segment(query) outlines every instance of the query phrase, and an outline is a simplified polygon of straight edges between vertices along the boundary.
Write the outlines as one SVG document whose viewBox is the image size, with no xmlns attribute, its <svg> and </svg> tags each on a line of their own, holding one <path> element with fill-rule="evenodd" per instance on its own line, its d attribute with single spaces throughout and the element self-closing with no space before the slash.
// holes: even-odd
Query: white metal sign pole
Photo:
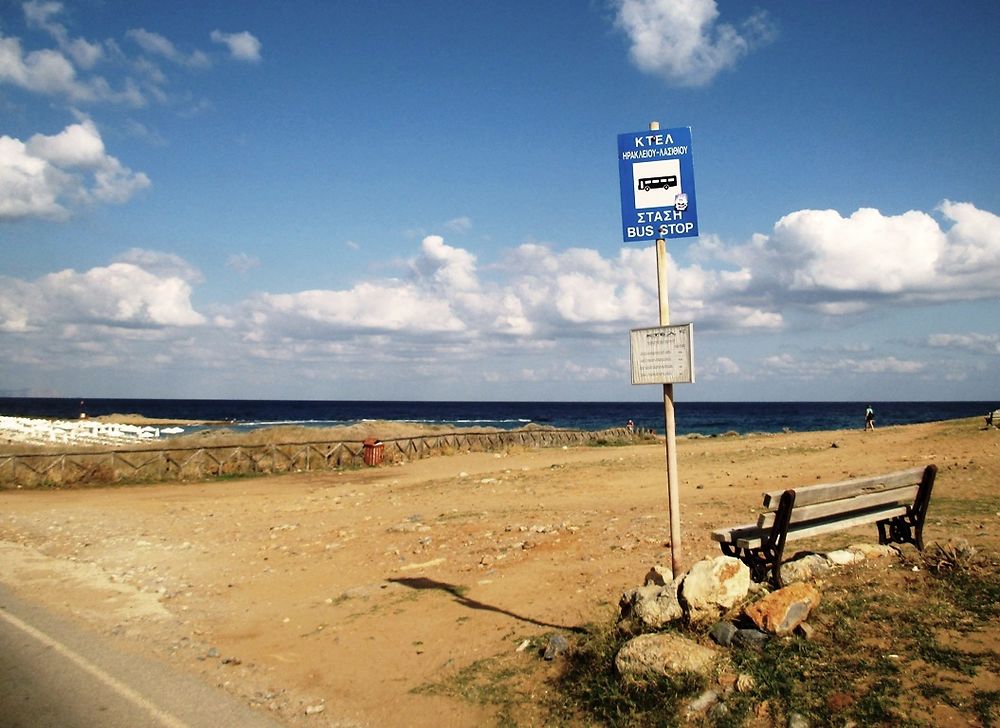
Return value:
<svg viewBox="0 0 1000 728">
<path fill-rule="evenodd" d="M 665 383 L 663 389 L 665 428 L 665 444 L 670 530 L 671 565 L 673 576 L 678 576 L 682 571 L 683 554 L 680 519 L 679 489 L 677 467 L 675 418 L 672 383 Z M 659 310 L 659 322 L 662 327 L 670 325 L 666 240 L 660 236 L 656 241 L 656 254 Z M 660 129 L 659 122 L 654 121 L 649 124 L 650 132 Z"/>
</svg>

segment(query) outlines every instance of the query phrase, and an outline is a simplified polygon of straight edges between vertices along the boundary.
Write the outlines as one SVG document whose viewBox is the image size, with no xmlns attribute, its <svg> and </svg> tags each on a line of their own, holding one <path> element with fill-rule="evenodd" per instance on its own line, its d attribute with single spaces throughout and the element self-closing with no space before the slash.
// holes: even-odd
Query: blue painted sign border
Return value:
<svg viewBox="0 0 1000 728">
<path fill-rule="evenodd" d="M 690 126 L 663 130 L 649 130 L 617 135 L 623 233 L 625 243 L 698 236 L 697 201 L 695 190 Z"/>
</svg>

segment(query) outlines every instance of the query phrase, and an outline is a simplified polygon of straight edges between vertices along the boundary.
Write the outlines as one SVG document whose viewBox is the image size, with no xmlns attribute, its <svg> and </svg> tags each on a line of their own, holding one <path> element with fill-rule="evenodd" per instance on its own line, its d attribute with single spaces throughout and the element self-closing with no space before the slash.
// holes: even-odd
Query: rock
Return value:
<svg viewBox="0 0 1000 728">
<path fill-rule="evenodd" d="M 809 724 L 805 717 L 798 713 L 792 713 L 789 718 L 788 727 L 791 728 L 809 728 Z"/>
<path fill-rule="evenodd" d="M 683 580 L 681 594 L 683 602 L 687 605 L 689 616 L 692 622 L 700 622 L 717 618 L 720 611 L 731 607 L 747 595 L 750 584 L 750 572 L 748 567 L 735 557 L 720 556 L 713 559 L 702 560 L 693 565 Z"/>
<path fill-rule="evenodd" d="M 786 584 L 797 582 L 807 581 L 832 570 L 832 563 L 822 554 L 811 554 L 782 564 L 780 570 L 782 581 Z"/>
<path fill-rule="evenodd" d="M 825 554 L 826 558 L 834 564 L 840 566 L 853 564 L 864 560 L 864 555 L 857 551 L 848 549 L 841 549 Z"/>
<path fill-rule="evenodd" d="M 730 622 L 718 622 L 711 628 L 709 633 L 712 639 L 718 644 L 726 647 L 730 646 L 733 638 L 737 631 L 737 627 Z"/>
<path fill-rule="evenodd" d="M 305 715 L 313 715 L 321 713 L 325 710 L 325 705 L 321 704 L 313 705 L 305 707 Z"/>
<path fill-rule="evenodd" d="M 624 592 L 620 598 L 619 603 L 620 614 L 619 621 L 632 618 L 635 606 L 642 600 L 653 599 L 657 598 L 663 589 L 656 585 L 648 585 Z"/>
<path fill-rule="evenodd" d="M 569 643 L 562 635 L 552 635 L 549 640 L 544 653 L 544 660 L 553 660 L 554 658 L 563 654 L 569 649 Z"/>
<path fill-rule="evenodd" d="M 671 581 L 665 585 L 657 588 L 657 592 L 649 598 L 640 599 L 635 605 L 634 613 L 644 626 L 654 629 L 658 629 L 671 622 L 683 618 L 683 611 L 678 596 L 679 581 Z"/>
<path fill-rule="evenodd" d="M 736 647 L 760 647 L 768 638 L 768 634 L 756 629 L 738 629 L 732 640 L 732 645 Z"/>
<path fill-rule="evenodd" d="M 863 543 L 849 545 L 848 550 L 861 553 L 866 558 L 872 558 L 895 557 L 899 555 L 898 549 L 890 545 Z"/>
<path fill-rule="evenodd" d="M 663 593 L 663 586 L 654 584 L 650 584 L 638 588 L 629 592 L 630 595 L 634 595 L 634 602 L 637 603 L 639 602 L 657 598 Z"/>
<path fill-rule="evenodd" d="M 810 612 L 820 601 L 819 592 L 811 585 L 804 583 L 795 583 L 771 593 L 760 600 L 748 606 L 744 611 L 759 629 L 780 636 L 788 635 L 798 626 L 807 619 Z"/>
<path fill-rule="evenodd" d="M 716 651 L 679 635 L 671 633 L 644 634 L 629 640 L 619 651 L 615 659 L 616 668 L 624 678 L 639 679 L 653 675 L 668 675 L 678 672 L 693 672 L 707 675 L 711 671 L 713 663 L 717 655 Z"/>
<path fill-rule="evenodd" d="M 688 704 L 685 711 L 688 719 L 697 714 L 703 713 L 718 703 L 719 697 L 718 693 L 713 690 L 707 690 Z"/>
<path fill-rule="evenodd" d="M 632 590 L 624 594 L 619 602 L 620 612 L 619 621 L 625 628 L 635 632 L 641 632 L 648 629 L 656 630 L 683 617 L 683 611 L 677 593 L 679 581 L 672 581 L 663 586 L 653 584 Z"/>
<path fill-rule="evenodd" d="M 671 569 L 660 565 L 654 565 L 645 576 L 644 582 L 644 586 L 654 585 L 663 586 L 673 581 L 673 575 Z"/>
</svg>

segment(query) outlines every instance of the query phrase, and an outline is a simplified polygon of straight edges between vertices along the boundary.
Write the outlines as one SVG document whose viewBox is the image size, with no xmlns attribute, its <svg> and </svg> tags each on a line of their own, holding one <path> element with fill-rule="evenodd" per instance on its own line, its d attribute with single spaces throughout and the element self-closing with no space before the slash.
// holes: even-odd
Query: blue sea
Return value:
<svg viewBox="0 0 1000 728">
<path fill-rule="evenodd" d="M 373 420 L 390 420 L 469 427 L 493 427 L 512 429 L 532 423 L 540 426 L 592 430 L 623 426 L 631 419 L 637 427 L 664 432 L 663 402 L 461 402 L 437 401 L 324 401 L 174 399 L 86 399 L 82 406 L 89 417 L 115 413 L 140 414 L 150 418 L 225 421 L 238 430 L 278 425 L 333 426 Z M 877 427 L 980 416 L 1000 406 L 998 401 L 859 402 L 679 402 L 675 404 L 677 434 L 703 434 L 832 430 L 864 427 L 864 410 L 870 403 L 875 411 Z M 76 419 L 81 410 L 79 398 L 0 398 L 0 415 Z"/>
</svg>

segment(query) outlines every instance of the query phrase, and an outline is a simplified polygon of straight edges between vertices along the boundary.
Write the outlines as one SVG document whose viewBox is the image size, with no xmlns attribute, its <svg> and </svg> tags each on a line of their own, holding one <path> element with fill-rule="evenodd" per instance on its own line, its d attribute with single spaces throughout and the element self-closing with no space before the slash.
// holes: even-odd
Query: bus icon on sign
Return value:
<svg viewBox="0 0 1000 728">
<path fill-rule="evenodd" d="M 638 190 L 648 191 L 652 189 L 659 188 L 667 189 L 678 185 L 677 175 L 671 175 L 667 176 L 642 178 L 638 180 Z"/>
</svg>

